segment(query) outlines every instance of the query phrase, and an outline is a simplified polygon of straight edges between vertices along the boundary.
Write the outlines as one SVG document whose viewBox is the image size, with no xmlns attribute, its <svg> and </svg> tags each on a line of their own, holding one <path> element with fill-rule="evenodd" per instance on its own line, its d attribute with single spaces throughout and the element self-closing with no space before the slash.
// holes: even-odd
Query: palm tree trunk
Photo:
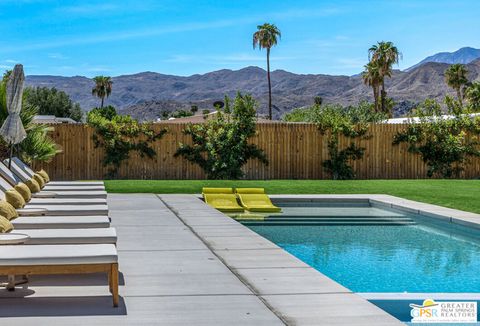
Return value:
<svg viewBox="0 0 480 326">
<path fill-rule="evenodd" d="M 103 108 L 104 104 L 104 97 L 101 97 L 101 108 Z"/>
<path fill-rule="evenodd" d="M 463 105 L 462 100 L 461 88 L 457 88 L 457 94 L 458 100 L 461 106 Z"/>
<path fill-rule="evenodd" d="M 270 68 L 270 59 L 269 61 L 270 53 L 270 48 L 267 48 L 267 72 L 268 88 L 269 92 L 268 111 L 268 116 L 271 121 L 272 119 L 272 98 L 271 87 Z"/>
<path fill-rule="evenodd" d="M 382 81 L 381 98 L 381 108 L 382 112 L 385 112 L 386 100 L 385 83 L 383 79 Z"/>
<path fill-rule="evenodd" d="M 372 88 L 373 88 L 374 104 L 374 111 L 377 112 L 378 112 L 378 88 L 375 84 Z"/>
</svg>

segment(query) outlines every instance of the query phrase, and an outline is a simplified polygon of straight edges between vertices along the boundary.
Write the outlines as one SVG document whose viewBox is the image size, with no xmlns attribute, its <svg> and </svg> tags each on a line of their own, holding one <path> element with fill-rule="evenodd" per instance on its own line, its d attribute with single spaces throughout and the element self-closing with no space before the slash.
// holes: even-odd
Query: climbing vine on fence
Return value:
<svg viewBox="0 0 480 326">
<path fill-rule="evenodd" d="M 448 115 L 444 115 L 441 104 L 430 98 L 417 107 L 413 114 L 416 118 L 410 119 L 405 129 L 396 135 L 392 144 L 397 145 L 405 143 L 410 153 L 420 155 L 427 167 L 427 173 L 428 177 L 438 176 L 446 178 L 459 177 L 469 160 L 474 157 L 480 157 L 480 117 L 470 115 L 472 108 L 461 103 L 448 96 L 444 99 Z"/>
<path fill-rule="evenodd" d="M 254 99 L 249 95 L 242 95 L 238 93 L 231 106 L 229 98 L 225 97 L 225 106 L 223 110 L 218 107 L 218 111 L 214 117 L 206 120 L 204 124 L 190 124 L 184 129 L 184 134 L 191 136 L 192 140 L 192 145 L 186 144 L 180 144 L 175 156 L 180 156 L 191 162 L 200 166 L 209 179 L 239 179 L 245 175 L 241 168 L 251 159 L 257 159 L 266 165 L 268 162 L 265 153 L 254 144 L 249 143 L 249 139 L 255 135 L 256 103 Z"/>
<path fill-rule="evenodd" d="M 96 148 L 103 147 L 105 151 L 105 155 L 103 161 L 103 165 L 109 168 L 106 177 L 113 178 L 117 176 L 118 170 L 123 162 L 128 159 L 132 151 L 138 152 L 142 158 L 145 157 L 151 159 L 156 155 L 155 150 L 151 147 L 151 143 L 161 138 L 167 131 L 165 128 L 156 133 L 152 128 L 151 124 L 141 123 L 129 116 L 118 115 L 113 107 L 109 106 L 104 108 L 97 108 L 90 111 L 87 117 L 87 123 L 95 129 L 95 133 L 93 137 L 94 144 Z"/>
</svg>

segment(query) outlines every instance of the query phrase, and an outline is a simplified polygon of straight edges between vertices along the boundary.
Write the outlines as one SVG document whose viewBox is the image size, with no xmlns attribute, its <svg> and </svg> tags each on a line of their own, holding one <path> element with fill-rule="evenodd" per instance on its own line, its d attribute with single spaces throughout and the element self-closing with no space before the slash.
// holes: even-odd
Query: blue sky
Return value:
<svg viewBox="0 0 480 326">
<path fill-rule="evenodd" d="M 463 46 L 480 47 L 478 32 L 480 28 L 480 1 L 425 1 L 421 0 L 361 1 L 320 1 L 301 0 L 291 1 L 271 0 L 241 1 L 165 0 L 161 1 L 139 0 L 70 1 L 0 0 L 0 69 L 8 69 L 18 62 L 23 63 L 27 74 L 77 75 L 92 76 L 103 74 L 113 76 L 148 71 L 179 75 L 188 75 L 222 69 L 238 69 L 251 65 L 265 67 L 265 52 L 252 49 L 252 34 L 259 23 L 270 22 L 276 24 L 282 31 L 281 43 L 272 51 L 272 69 L 283 69 L 297 73 L 354 74 L 360 72 L 367 59 L 367 49 L 376 42 L 382 40 L 394 41 L 404 55 L 399 68 L 407 68 L 429 55 L 443 51 L 453 51 Z"/>
</svg>

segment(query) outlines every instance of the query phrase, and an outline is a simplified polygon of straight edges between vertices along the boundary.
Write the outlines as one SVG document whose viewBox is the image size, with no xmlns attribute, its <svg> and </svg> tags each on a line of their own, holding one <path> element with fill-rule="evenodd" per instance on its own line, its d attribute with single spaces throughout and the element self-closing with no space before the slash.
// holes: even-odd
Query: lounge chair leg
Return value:
<svg viewBox="0 0 480 326">
<path fill-rule="evenodd" d="M 16 286 L 15 279 L 15 275 L 8 275 L 8 282 L 6 286 L 6 289 L 9 291 L 15 291 L 15 284 Z"/>
<path fill-rule="evenodd" d="M 113 305 L 114 307 L 118 307 L 119 301 L 119 295 L 118 290 L 119 284 L 118 269 L 118 265 L 119 264 L 115 263 L 111 265 L 110 277 L 109 278 L 110 282 L 110 287 L 113 299 Z"/>
</svg>

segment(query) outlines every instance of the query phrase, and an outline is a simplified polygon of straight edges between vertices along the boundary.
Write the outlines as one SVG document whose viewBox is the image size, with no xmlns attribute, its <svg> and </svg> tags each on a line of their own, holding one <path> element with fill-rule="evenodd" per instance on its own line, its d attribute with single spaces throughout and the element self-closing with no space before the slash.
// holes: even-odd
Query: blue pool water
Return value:
<svg viewBox="0 0 480 326">
<path fill-rule="evenodd" d="M 421 218 L 415 215 L 408 215 L 415 223 L 403 225 L 348 225 L 348 221 L 342 225 L 287 225 L 271 223 L 245 224 L 259 234 L 270 240 L 311 266 L 355 292 L 442 292 L 446 293 L 459 292 L 480 292 L 480 242 L 479 234 L 471 229 L 457 226 L 447 223 L 439 223 L 428 218 Z M 392 214 L 408 216 L 403 213 L 367 207 L 359 208 L 351 207 L 351 214 L 353 219 L 357 212 L 363 210 L 362 215 L 372 213 L 388 216 Z M 317 211 L 320 216 L 328 210 L 328 215 L 335 215 L 335 209 L 341 211 L 341 216 L 345 217 L 345 208 L 325 207 L 309 207 L 310 213 Z M 304 211 L 306 207 L 298 208 Z M 294 220 L 295 214 L 290 214 Z"/>
</svg>

